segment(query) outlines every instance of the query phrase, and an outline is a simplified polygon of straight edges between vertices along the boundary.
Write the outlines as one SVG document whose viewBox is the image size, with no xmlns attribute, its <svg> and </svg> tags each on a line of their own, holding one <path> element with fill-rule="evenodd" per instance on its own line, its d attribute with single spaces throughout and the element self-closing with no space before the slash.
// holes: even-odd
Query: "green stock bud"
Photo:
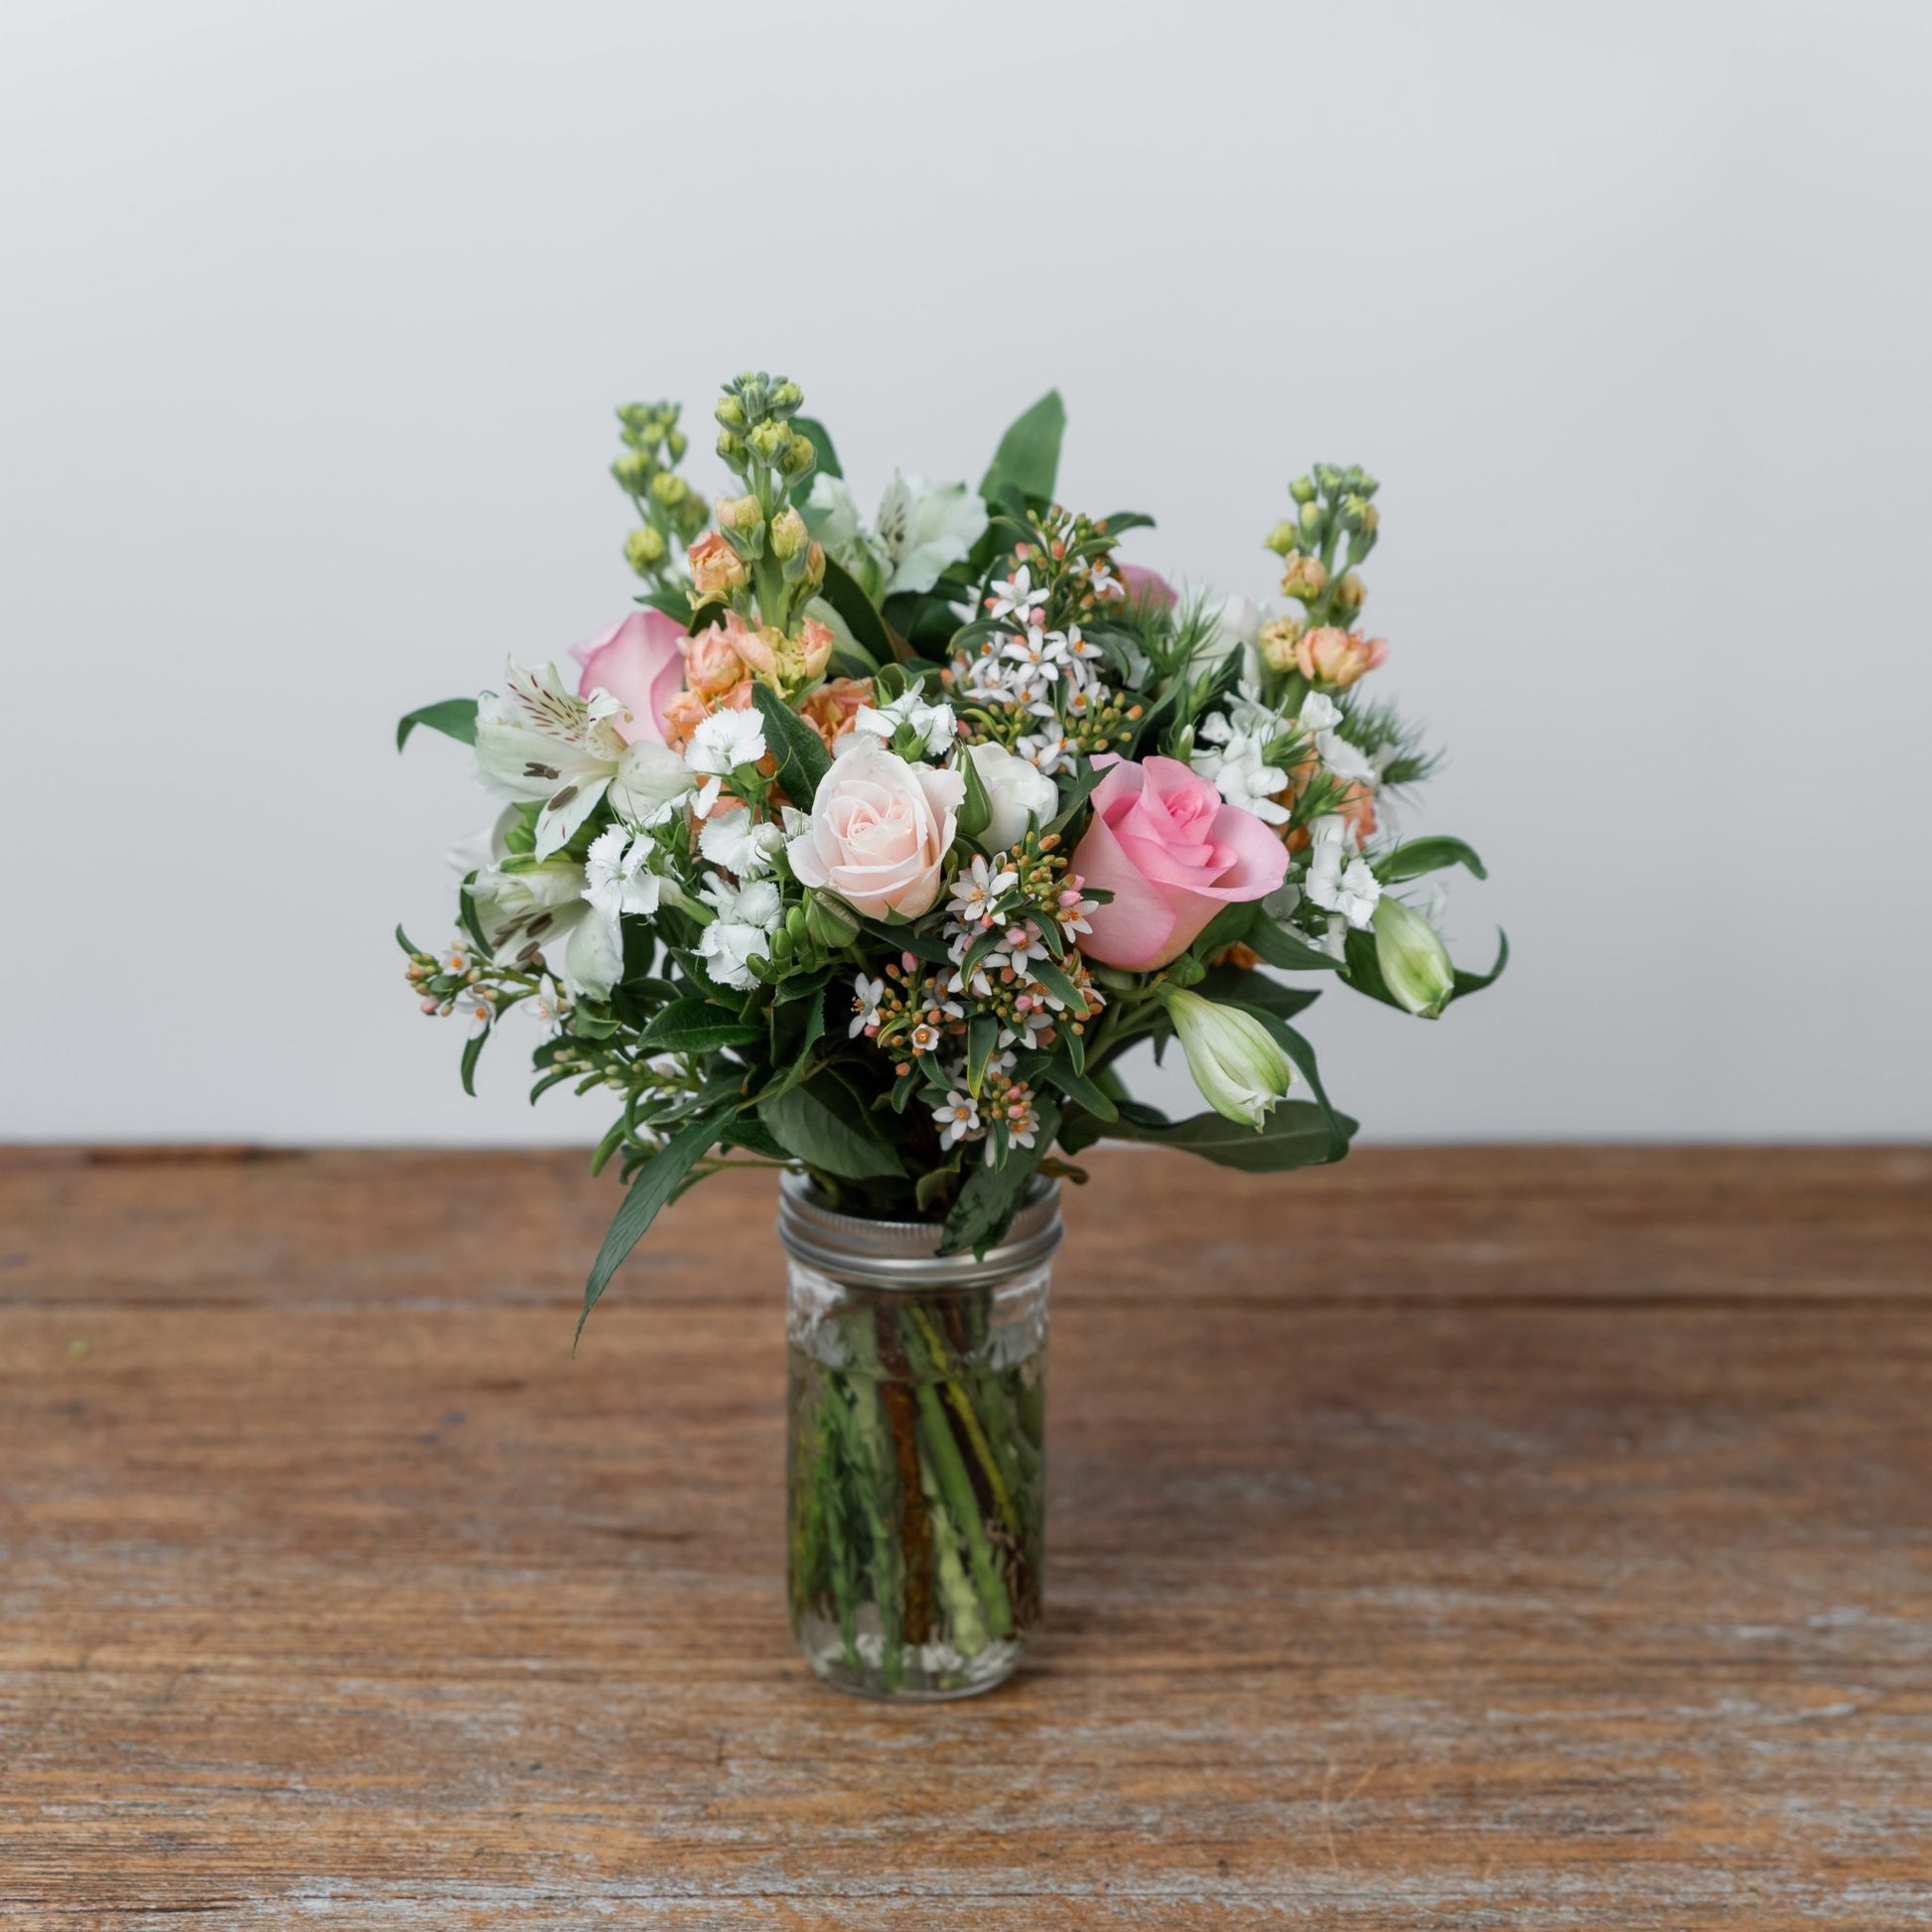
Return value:
<svg viewBox="0 0 1932 1932">
<path fill-rule="evenodd" d="M 650 490 L 653 497 L 661 506 L 674 507 L 685 499 L 690 492 L 689 485 L 684 478 L 668 471 L 661 471 L 651 480 Z"/>
<path fill-rule="evenodd" d="M 640 575 L 648 575 L 664 562 L 667 552 L 666 540 L 657 529 L 648 524 L 631 531 L 625 539 L 624 555 L 631 568 Z"/>
<path fill-rule="evenodd" d="M 790 431 L 781 422 L 768 418 L 759 422 L 748 432 L 746 439 L 754 453 L 766 465 L 777 469 L 792 439 Z"/>
<path fill-rule="evenodd" d="M 665 448 L 670 459 L 674 463 L 680 461 L 686 453 L 688 446 L 688 438 L 680 431 L 673 429 L 668 432 L 665 438 Z"/>
<path fill-rule="evenodd" d="M 757 496 L 749 493 L 738 497 L 721 497 L 716 500 L 715 511 L 720 529 L 748 533 L 758 527 L 762 520 L 762 509 Z"/>
<path fill-rule="evenodd" d="M 792 434 L 786 446 L 779 466 L 785 479 L 792 483 L 800 481 L 812 471 L 816 464 L 816 451 L 810 440 L 802 435 Z"/>
<path fill-rule="evenodd" d="M 719 400 L 714 409 L 714 416 L 718 423 L 727 429 L 735 430 L 744 428 L 748 420 L 746 410 L 737 396 L 728 393 Z"/>
<path fill-rule="evenodd" d="M 1309 477 L 1304 477 L 1292 483 L 1289 487 L 1292 498 L 1300 505 L 1307 505 L 1315 499 L 1317 492 L 1314 483 Z"/>
<path fill-rule="evenodd" d="M 1299 522 L 1284 520 L 1277 523 L 1264 540 L 1264 547 L 1279 556 L 1286 557 L 1299 548 L 1300 536 Z"/>
<path fill-rule="evenodd" d="M 1314 502 L 1310 501 L 1303 504 L 1300 517 L 1302 531 L 1308 537 L 1318 537 L 1323 525 L 1324 517 L 1320 506 Z"/>
<path fill-rule="evenodd" d="M 1440 1015 L 1453 991 L 1453 966 L 1438 932 L 1420 912 L 1386 894 L 1377 900 L 1372 916 L 1378 969 L 1388 991 L 1405 1010 L 1419 1017 L 1434 1019 Z"/>
<path fill-rule="evenodd" d="M 1333 465 L 1317 464 L 1313 470 L 1313 477 L 1318 489 L 1325 495 L 1332 497 L 1341 493 L 1344 486 L 1342 472 Z"/>
<path fill-rule="evenodd" d="M 640 450 L 630 448 L 614 461 L 611 467 L 614 478 L 626 492 L 634 496 L 640 494 L 649 484 L 653 470 L 650 458 Z"/>
<path fill-rule="evenodd" d="M 1160 995 L 1181 1044 L 1197 1087 L 1212 1107 L 1228 1119 L 1260 1129 L 1267 1114 L 1289 1090 L 1295 1069 L 1286 1051 L 1260 1020 L 1243 1009 L 1220 1006 L 1196 994 L 1169 984 Z"/>
<path fill-rule="evenodd" d="M 1360 530 L 1370 509 L 1367 499 L 1357 494 L 1351 493 L 1343 496 L 1340 503 L 1340 514 L 1343 527 L 1350 530 Z"/>
<path fill-rule="evenodd" d="M 786 507 L 770 524 L 769 539 L 772 554 L 782 561 L 787 561 L 798 555 L 805 547 L 810 538 L 801 513 L 794 507 Z"/>
<path fill-rule="evenodd" d="M 850 945 L 859 936 L 860 928 L 856 918 L 842 901 L 820 892 L 813 892 L 808 897 L 805 907 L 806 928 L 816 942 L 829 951 L 838 951 Z"/>
<path fill-rule="evenodd" d="M 781 379 L 770 391 L 767 398 L 767 407 L 774 414 L 788 419 L 803 403 L 803 392 L 799 385 L 787 379 Z"/>
<path fill-rule="evenodd" d="M 729 429 L 721 430 L 716 446 L 716 455 L 734 469 L 742 472 L 746 466 L 747 450 L 744 440 L 734 434 Z"/>
<path fill-rule="evenodd" d="M 688 541 L 704 528 L 708 518 L 708 510 L 703 498 L 694 493 L 688 496 L 671 511 L 672 520 L 680 536 Z"/>
</svg>

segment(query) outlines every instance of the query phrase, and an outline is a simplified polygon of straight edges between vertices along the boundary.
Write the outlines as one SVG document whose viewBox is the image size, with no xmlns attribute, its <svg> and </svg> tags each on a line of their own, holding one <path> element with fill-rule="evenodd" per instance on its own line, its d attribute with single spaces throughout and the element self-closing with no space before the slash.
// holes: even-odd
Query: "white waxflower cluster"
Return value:
<svg viewBox="0 0 1932 1932">
<path fill-rule="evenodd" d="M 1077 623 L 1058 630 L 1045 627 L 1043 608 L 1049 590 L 1034 587 L 1030 567 L 1022 564 L 1010 579 L 994 581 L 986 615 L 1001 626 L 982 640 L 976 652 L 956 661 L 961 694 L 966 702 L 991 708 L 1017 708 L 1038 721 L 1037 727 L 1019 738 L 1013 750 L 1049 776 L 1075 752 L 1066 730 L 1106 703 L 1114 694 L 1098 673 L 1103 651 L 1083 636 Z"/>
</svg>

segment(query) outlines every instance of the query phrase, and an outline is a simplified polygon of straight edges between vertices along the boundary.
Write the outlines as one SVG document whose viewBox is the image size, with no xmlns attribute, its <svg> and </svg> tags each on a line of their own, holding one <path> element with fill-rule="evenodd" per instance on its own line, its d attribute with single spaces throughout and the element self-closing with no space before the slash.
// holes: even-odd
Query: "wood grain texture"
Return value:
<svg viewBox="0 0 1932 1932">
<path fill-rule="evenodd" d="M 1932 1162 L 1925 1150 L 1366 1150 L 1335 1171 L 1258 1182 L 1153 1157 L 1103 1155 L 1069 1210 L 1051 1343 L 1048 1629 L 1021 1680 L 972 1705 L 900 1711 L 847 1701 L 813 1683 L 790 1653 L 782 1597 L 782 1321 L 768 1182 L 734 1175 L 675 1208 L 568 1353 L 577 1288 L 615 1196 L 570 1154 L 0 1154 L 0 1923 L 37 1927 L 713 1928 L 1430 1927 L 1885 1928 L 1932 1925 Z"/>
</svg>

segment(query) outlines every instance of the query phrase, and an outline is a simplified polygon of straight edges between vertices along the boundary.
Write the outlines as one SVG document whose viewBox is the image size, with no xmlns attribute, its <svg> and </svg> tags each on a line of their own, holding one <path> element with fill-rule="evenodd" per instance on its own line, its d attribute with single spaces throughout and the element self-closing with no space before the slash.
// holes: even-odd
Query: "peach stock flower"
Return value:
<svg viewBox="0 0 1932 1932">
<path fill-rule="evenodd" d="M 857 712 L 874 701 L 874 688 L 871 680 L 841 677 L 823 684 L 799 705 L 800 714 L 814 727 L 829 749 L 852 729 Z"/>
<path fill-rule="evenodd" d="M 691 545 L 687 552 L 694 592 L 700 602 L 725 597 L 750 581 L 747 567 L 722 531 L 713 530 Z"/>
<path fill-rule="evenodd" d="M 1114 897 L 1089 914 L 1092 931 L 1082 942 L 1082 952 L 1103 963 L 1131 970 L 1152 970 L 1177 958 L 1224 905 L 1261 898 L 1281 885 L 1288 865 L 1287 849 L 1272 829 L 1253 813 L 1223 801 L 1215 787 L 1178 760 L 1157 756 L 1140 762 L 1116 760 L 1092 795 L 1093 818 L 1070 862 L 1087 886 L 1105 888 Z"/>
<path fill-rule="evenodd" d="M 1309 631 L 1294 643 L 1294 655 L 1298 668 L 1311 682 L 1334 689 L 1344 689 L 1386 660 L 1387 644 L 1382 638 L 1365 638 L 1358 632 L 1348 632 L 1330 624 Z"/>
<path fill-rule="evenodd" d="M 930 909 L 941 894 L 945 856 L 955 837 L 966 784 L 960 772 L 905 762 L 870 734 L 854 732 L 839 741 L 832 765 L 818 785 L 805 828 L 789 840 L 787 851 L 793 875 L 804 887 L 833 891 L 864 915 L 914 917 Z"/>
</svg>

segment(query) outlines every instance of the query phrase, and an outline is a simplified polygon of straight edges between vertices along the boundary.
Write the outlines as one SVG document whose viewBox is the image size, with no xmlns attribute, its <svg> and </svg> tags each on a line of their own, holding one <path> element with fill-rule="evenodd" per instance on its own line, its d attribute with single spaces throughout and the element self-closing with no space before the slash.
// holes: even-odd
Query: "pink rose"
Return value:
<svg viewBox="0 0 1932 1932">
<path fill-rule="evenodd" d="M 1106 889 L 1115 896 L 1088 915 L 1092 930 L 1081 942 L 1081 950 L 1096 961 L 1131 970 L 1150 970 L 1167 964 L 1181 954 L 1223 905 L 1261 898 L 1283 884 L 1288 852 L 1271 828 L 1252 813 L 1223 801 L 1215 787 L 1178 760 L 1155 756 L 1141 762 L 1116 761 L 1092 794 L 1094 816 L 1070 863 L 1087 885 Z"/>
<path fill-rule="evenodd" d="M 644 609 L 624 618 L 571 651 L 583 668 L 578 694 L 587 697 L 600 687 L 628 707 L 628 717 L 613 720 L 626 743 L 641 740 L 664 742 L 668 706 L 684 682 L 684 627 L 659 611 Z"/>
<path fill-rule="evenodd" d="M 959 772 L 905 762 L 870 733 L 852 733 L 837 742 L 834 760 L 813 796 L 809 824 L 787 844 L 791 871 L 802 885 L 834 892 L 865 915 L 880 919 L 894 912 L 908 919 L 929 910 L 941 894 L 945 856 L 954 839 L 966 782 Z"/>
<path fill-rule="evenodd" d="M 1178 602 L 1176 592 L 1159 572 L 1140 566 L 1122 565 L 1118 573 L 1131 598 L 1151 608 L 1171 608 Z"/>
</svg>

